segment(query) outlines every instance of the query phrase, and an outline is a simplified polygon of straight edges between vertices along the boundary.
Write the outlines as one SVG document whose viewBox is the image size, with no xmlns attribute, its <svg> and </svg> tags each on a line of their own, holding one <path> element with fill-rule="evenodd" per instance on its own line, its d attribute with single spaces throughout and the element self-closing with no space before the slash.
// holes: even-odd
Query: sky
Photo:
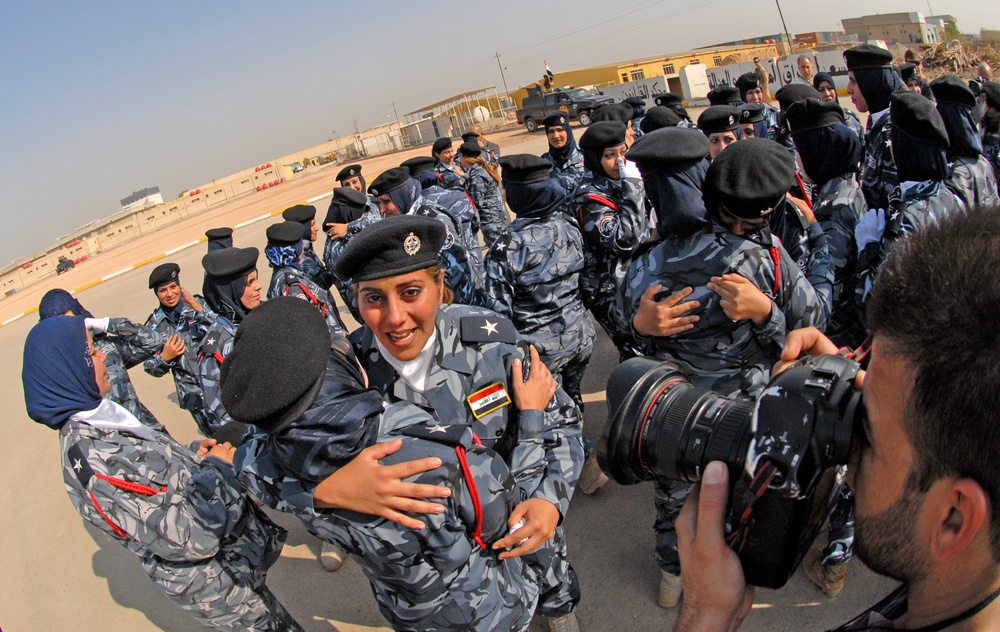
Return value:
<svg viewBox="0 0 1000 632">
<path fill-rule="evenodd" d="M 0 264 L 37 253 L 80 226 L 121 210 L 119 200 L 144 187 L 159 186 L 165 200 L 201 184 L 349 132 L 394 121 L 393 102 L 399 116 L 457 93 L 494 85 L 504 92 L 496 52 L 511 91 L 540 79 L 544 60 L 557 72 L 780 32 L 782 28 L 774 0 L 517 0 L 453 3 L 367 0 L 362 2 L 147 2 L 34 0 L 5 3 L 0 33 Z M 790 33 L 841 29 L 840 19 L 876 13 L 914 11 L 954 15 L 963 33 L 1000 27 L 995 0 L 842 0 L 835 2 L 784 0 L 781 8 Z"/>
</svg>

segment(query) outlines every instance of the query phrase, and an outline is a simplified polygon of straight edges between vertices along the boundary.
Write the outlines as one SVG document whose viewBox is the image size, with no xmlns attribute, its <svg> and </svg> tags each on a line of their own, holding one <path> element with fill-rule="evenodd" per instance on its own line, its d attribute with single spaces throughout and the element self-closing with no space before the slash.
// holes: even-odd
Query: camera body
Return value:
<svg viewBox="0 0 1000 632">
<path fill-rule="evenodd" d="M 844 356 L 825 355 L 805 358 L 773 378 L 755 402 L 726 396 L 693 386 L 677 363 L 636 357 L 619 365 L 608 380 L 609 419 L 597 449 L 602 468 L 624 485 L 657 478 L 698 482 L 707 463 L 719 459 L 729 466 L 731 480 L 729 539 L 740 557 L 748 583 L 775 589 L 785 585 L 830 512 L 843 481 L 853 436 L 863 416 L 862 396 L 853 386 L 860 365 Z"/>
</svg>

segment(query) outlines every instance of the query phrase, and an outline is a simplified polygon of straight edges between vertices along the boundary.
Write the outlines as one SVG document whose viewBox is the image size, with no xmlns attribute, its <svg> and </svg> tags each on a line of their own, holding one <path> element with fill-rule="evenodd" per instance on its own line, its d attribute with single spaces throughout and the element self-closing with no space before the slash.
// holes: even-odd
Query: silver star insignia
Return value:
<svg viewBox="0 0 1000 632">
<path fill-rule="evenodd" d="M 498 241 L 495 245 L 496 250 L 500 251 L 504 251 L 505 250 L 507 245 L 503 242 Z"/>
<path fill-rule="evenodd" d="M 212 345 L 215 343 L 215 339 L 213 338 L 209 338 L 206 342 L 207 345 Z"/>
<path fill-rule="evenodd" d="M 444 426 L 439 424 L 438 425 L 432 426 L 430 427 L 429 431 L 433 433 L 446 433 L 448 429 Z"/>
<path fill-rule="evenodd" d="M 82 464 L 79 458 L 74 460 L 73 468 L 75 471 L 80 472 L 82 468 Z"/>
<path fill-rule="evenodd" d="M 497 323 L 492 323 L 487 320 L 485 325 L 480 328 L 486 331 L 489 336 L 495 333 L 498 333 L 497 328 Z"/>
</svg>

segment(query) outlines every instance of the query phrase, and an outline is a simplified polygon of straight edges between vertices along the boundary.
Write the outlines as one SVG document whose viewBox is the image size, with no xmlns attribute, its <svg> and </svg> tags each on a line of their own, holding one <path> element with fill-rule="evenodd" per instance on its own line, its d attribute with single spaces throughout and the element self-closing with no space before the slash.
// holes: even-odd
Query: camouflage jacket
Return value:
<svg viewBox="0 0 1000 632">
<path fill-rule="evenodd" d="M 583 303 L 580 287 L 580 276 L 584 263 L 582 238 L 578 229 L 567 220 L 560 210 L 543 217 L 518 217 L 510 226 L 510 235 L 497 240 L 487 256 L 485 301 L 487 307 L 512 320 L 524 339 L 536 346 L 543 361 L 553 374 L 558 374 L 566 364 L 577 355 L 582 347 L 592 347 L 597 334 Z"/>
<path fill-rule="evenodd" d="M 950 164 L 950 172 L 945 184 L 953 193 L 959 197 L 965 207 L 970 208 L 977 206 L 1000 205 L 996 176 L 993 165 L 981 154 L 978 158 L 962 157 L 955 160 Z"/>
<path fill-rule="evenodd" d="M 106 333 L 93 335 L 94 346 L 106 355 L 106 366 L 111 387 L 110 393 L 104 397 L 118 403 L 140 420 L 154 418 L 139 400 L 128 374 L 128 369 L 152 359 L 162 349 L 167 337 L 157 331 L 124 318 L 110 318 Z"/>
<path fill-rule="evenodd" d="M 1000 192 L 1000 135 L 996 134 L 991 134 L 984 139 L 983 144 L 983 154 L 993 167 L 995 179 L 998 185 L 998 192 Z"/>
<path fill-rule="evenodd" d="M 854 283 L 857 260 L 857 250 L 855 238 L 855 228 L 862 215 L 866 212 L 865 201 L 859 185 L 852 174 L 848 173 L 830 180 L 820 187 L 814 200 L 813 212 L 826 237 L 834 270 L 831 317 L 825 333 L 840 346 L 857 346 L 864 340 L 864 324 L 854 321 Z"/>
<path fill-rule="evenodd" d="M 202 388 L 197 376 L 198 358 L 198 349 L 208 330 L 214 323 L 217 316 L 206 304 L 201 296 L 194 297 L 203 308 L 198 312 L 186 304 L 182 307 L 177 324 L 170 320 L 162 308 L 158 307 L 147 319 L 146 326 L 161 334 L 164 341 L 175 333 L 180 335 L 185 345 L 185 352 L 170 362 L 164 361 L 159 350 L 143 364 L 145 372 L 155 377 L 162 377 L 168 373 L 172 374 L 179 406 L 191 413 L 200 428 L 206 421 L 198 418 L 205 416 Z"/>
<path fill-rule="evenodd" d="M 198 419 L 200 432 L 207 437 L 211 437 L 224 425 L 233 421 L 221 402 L 221 389 L 220 376 L 222 363 L 233 347 L 236 327 L 223 317 L 219 317 L 206 333 L 198 350 L 198 378 L 203 392 L 204 412 L 204 427 Z"/>
<path fill-rule="evenodd" d="M 478 236 L 480 228 L 480 222 L 476 207 L 468 193 L 461 189 L 448 189 L 434 186 L 423 189 L 422 196 L 425 200 L 438 205 L 445 209 L 456 222 L 459 229 L 461 238 L 467 249 L 471 265 L 479 278 L 483 278 L 483 255 Z"/>
<path fill-rule="evenodd" d="M 60 453 L 65 484 L 72 504 L 85 520 L 139 557 L 142 567 L 166 596 L 207 625 L 230 629 L 278 630 L 301 629 L 281 607 L 263 586 L 267 569 L 277 561 L 287 533 L 271 522 L 246 496 L 230 464 L 211 456 L 201 459 L 162 430 L 151 429 L 145 437 L 123 430 L 94 427 L 73 417 L 60 430 Z"/>
<path fill-rule="evenodd" d="M 308 278 L 302 272 L 286 266 L 273 270 L 271 282 L 267 294 L 268 299 L 283 296 L 288 296 L 301 299 L 315 306 L 324 318 L 330 330 L 338 335 L 346 335 L 347 331 L 339 313 L 339 309 L 335 300 L 330 292 L 318 286 Z"/>
<path fill-rule="evenodd" d="M 458 188 L 465 189 L 466 179 L 464 175 L 459 175 L 455 168 L 455 162 L 450 168 L 444 165 L 442 162 L 438 161 L 435 166 L 435 170 L 439 173 L 439 177 L 447 188 Z"/>
<path fill-rule="evenodd" d="M 504 460 L 491 450 L 475 443 L 471 428 L 464 425 L 439 425 L 429 413 L 408 403 L 391 404 L 381 417 L 367 422 L 378 424 L 382 441 L 402 437 L 403 448 L 381 461 L 386 465 L 431 456 L 442 458 L 442 467 L 406 480 L 417 483 L 448 486 L 453 495 L 443 501 L 445 512 L 420 516 L 427 528 L 413 531 L 387 519 L 343 510 L 314 509 L 310 495 L 316 486 L 296 480 L 280 467 L 268 449 L 267 435 L 254 434 L 239 448 L 235 461 L 241 482 L 268 505 L 298 515 L 309 531 L 322 539 L 342 546 L 367 576 L 382 614 L 396 630 L 526 630 L 538 599 L 538 582 L 526 557 L 500 561 L 489 545 L 507 534 L 507 520 L 516 502 L 514 480 Z M 520 440 L 542 450 L 542 437 L 522 433 Z"/>
<path fill-rule="evenodd" d="M 328 235 L 324 247 L 324 262 L 331 281 L 331 288 L 335 286 L 340 294 L 342 299 L 355 319 L 360 322 L 360 314 L 357 307 L 356 300 L 351 287 L 351 279 L 342 279 L 334 273 L 336 262 L 353 237 L 366 227 L 379 221 L 385 217 L 377 207 L 372 209 L 370 205 L 361 217 L 347 224 L 347 233 L 342 237 L 332 240 Z"/>
<path fill-rule="evenodd" d="M 767 125 L 767 130 L 766 139 L 774 140 L 778 137 L 779 123 L 778 118 L 779 110 L 772 105 L 762 104 L 763 106 L 762 112 L 764 116 L 764 120 Z"/>
<path fill-rule="evenodd" d="M 329 288 L 331 282 L 322 260 L 315 251 L 311 240 L 305 239 L 302 242 L 302 251 L 301 264 L 302 270 L 306 277 L 318 286 L 324 288 Z"/>
<path fill-rule="evenodd" d="M 419 195 L 407 214 L 430 217 L 442 222 L 446 228 L 445 242 L 439 252 L 445 275 L 445 282 L 454 294 L 454 302 L 472 305 L 479 304 L 484 279 L 475 269 L 470 259 L 469 251 L 461 237 L 462 233 L 457 220 L 449 214 L 447 210 Z"/>
<path fill-rule="evenodd" d="M 563 160 L 560 165 L 551 155 L 551 152 L 547 152 L 540 157 L 553 163 L 552 175 L 558 179 L 569 199 L 574 197 L 577 189 L 583 179 L 586 172 L 583 164 L 584 160 L 582 152 L 579 148 L 575 148 L 564 162 Z"/>
<path fill-rule="evenodd" d="M 849 109 L 843 108 L 845 124 L 855 132 L 861 141 L 861 151 L 863 157 L 865 155 L 866 147 L 866 136 L 864 127 L 857 113 Z"/>
<path fill-rule="evenodd" d="M 867 302 L 876 279 L 877 270 L 895 242 L 923 226 L 935 223 L 948 216 L 959 212 L 963 207 L 961 200 L 939 181 L 926 181 L 918 183 L 906 182 L 897 193 L 898 201 L 890 208 L 881 237 L 878 241 L 867 245 L 858 253 L 858 280 L 855 292 L 856 302 L 860 312 L 858 317 L 862 322 Z"/>
<path fill-rule="evenodd" d="M 874 123 L 865 140 L 866 151 L 862 166 L 862 188 L 868 209 L 889 209 L 897 194 L 899 183 L 896 167 L 890 151 L 890 133 L 892 125 L 888 110 Z M 870 117 L 878 114 L 869 114 Z"/>
<path fill-rule="evenodd" d="M 494 240 L 507 231 L 508 219 L 506 208 L 497 184 L 481 165 L 473 164 L 466 173 L 466 189 L 475 204 L 479 214 L 480 225 L 484 242 L 489 247 Z"/>
<path fill-rule="evenodd" d="M 627 283 L 623 285 L 614 306 L 619 326 L 631 328 L 631 321 L 638 309 L 642 295 L 651 285 L 662 284 L 664 297 L 687 287 L 695 288 L 688 300 L 698 300 L 701 306 L 693 311 L 700 319 L 691 330 L 674 336 L 651 338 L 651 356 L 678 361 L 695 385 L 730 395 L 755 396 L 767 382 L 772 364 L 779 358 L 786 330 L 813 325 L 823 328 L 827 317 L 819 291 L 830 291 L 832 276 L 827 268 L 809 282 L 781 245 L 777 242 L 769 249 L 735 235 L 713 222 L 710 227 L 689 237 L 666 239 L 637 255 L 628 270 Z M 750 319 L 734 322 L 726 316 L 720 304 L 720 296 L 706 287 L 711 277 L 729 273 L 741 274 L 773 301 L 770 320 L 758 329 Z"/>
<path fill-rule="evenodd" d="M 423 395 L 410 387 L 381 355 L 370 328 L 365 327 L 353 333 L 352 338 L 372 387 L 380 391 L 389 403 L 410 402 L 431 411 L 444 424 L 469 426 L 486 447 L 495 450 L 504 456 L 515 478 L 518 490 L 517 502 L 536 497 L 550 501 L 565 515 L 583 460 L 580 414 L 571 398 L 560 388 L 545 411 L 518 411 L 513 404 L 510 380 L 512 361 L 521 351 L 514 345 L 518 334 L 509 320 L 489 310 L 454 304 L 441 306 L 437 314 L 435 356 Z M 519 432 L 542 437 L 543 451 L 535 444 L 509 443 Z"/>
</svg>

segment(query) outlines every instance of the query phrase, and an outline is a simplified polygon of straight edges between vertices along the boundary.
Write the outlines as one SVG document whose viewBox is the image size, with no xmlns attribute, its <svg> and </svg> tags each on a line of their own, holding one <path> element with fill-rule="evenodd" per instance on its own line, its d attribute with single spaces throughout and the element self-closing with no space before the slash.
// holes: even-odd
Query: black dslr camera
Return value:
<svg viewBox="0 0 1000 632">
<path fill-rule="evenodd" d="M 599 465 L 623 485 L 659 478 L 698 483 L 707 464 L 716 459 L 729 465 L 731 487 L 727 542 L 738 552 L 748 584 L 772 588 L 781 588 L 795 570 L 831 510 L 843 481 L 853 436 L 858 436 L 864 409 L 854 384 L 859 363 L 839 355 L 809 356 L 773 378 L 756 401 L 736 399 L 693 386 L 677 363 L 636 357 L 621 364 L 610 375 L 607 391 L 609 417 L 598 448 Z"/>
</svg>

